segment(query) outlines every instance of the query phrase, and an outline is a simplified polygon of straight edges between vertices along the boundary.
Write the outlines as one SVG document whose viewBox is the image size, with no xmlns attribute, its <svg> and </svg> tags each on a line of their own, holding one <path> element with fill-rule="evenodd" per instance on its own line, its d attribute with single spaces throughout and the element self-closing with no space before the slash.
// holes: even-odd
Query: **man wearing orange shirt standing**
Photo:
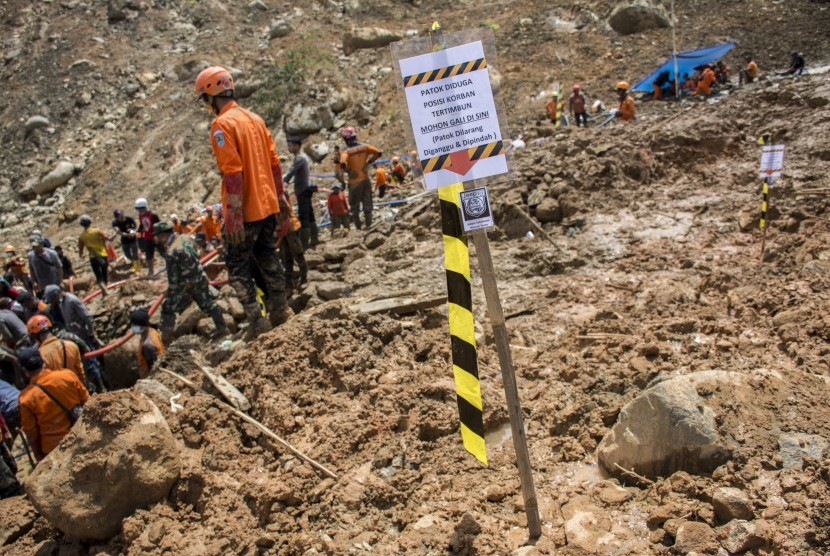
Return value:
<svg viewBox="0 0 830 556">
<path fill-rule="evenodd" d="M 215 219 L 214 211 L 212 206 L 208 206 L 204 208 L 206 213 L 196 231 L 203 231 L 205 234 L 206 240 L 215 246 L 219 243 L 221 231 L 219 222 Z"/>
<path fill-rule="evenodd" d="M 261 117 L 240 107 L 234 99 L 234 81 L 226 68 L 214 66 L 201 71 L 196 80 L 196 92 L 215 116 L 210 128 L 210 140 L 222 177 L 222 206 L 224 217 L 223 240 L 226 250 L 226 261 L 231 283 L 240 299 L 250 322 L 247 338 L 251 339 L 288 319 L 291 314 L 286 302 L 284 271 L 275 247 L 277 226 L 278 200 L 283 194 L 282 172 L 273 139 Z M 253 274 L 254 264 L 263 278 L 267 289 L 267 307 L 270 323 L 262 318 L 257 300 Z"/>
<path fill-rule="evenodd" d="M 372 145 L 359 143 L 354 127 L 344 127 L 341 132 L 341 136 L 345 142 L 347 148 L 342 152 L 339 166 L 337 168 L 336 175 L 341 184 L 345 184 L 344 174 L 348 172 L 348 197 L 352 218 L 358 231 L 362 226 L 360 218 L 361 205 L 367 229 L 371 226 L 373 205 L 372 196 L 372 184 L 366 168 L 381 156 L 382 152 Z"/>
</svg>

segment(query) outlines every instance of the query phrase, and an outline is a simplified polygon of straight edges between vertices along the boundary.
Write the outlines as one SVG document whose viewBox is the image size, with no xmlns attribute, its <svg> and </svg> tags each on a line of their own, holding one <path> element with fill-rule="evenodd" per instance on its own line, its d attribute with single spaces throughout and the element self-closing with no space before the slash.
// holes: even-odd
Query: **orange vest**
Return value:
<svg viewBox="0 0 830 556">
<path fill-rule="evenodd" d="M 220 171 L 223 175 L 242 174 L 243 182 L 243 222 L 256 222 L 279 212 L 277 197 L 277 188 L 282 188 L 282 183 L 275 185 L 272 168 L 281 168 L 273 139 L 262 118 L 255 114 L 238 106 L 236 102 L 229 102 L 211 124 L 211 143 Z M 227 208 L 226 193 L 223 186 L 222 193 L 222 206 Z"/>
<path fill-rule="evenodd" d="M 89 397 L 88 391 L 73 372 L 66 369 L 52 370 L 44 369 L 33 378 L 28 386 L 20 393 L 19 400 L 21 427 L 37 455 L 45 455 L 52 451 L 72 427 L 67 414 L 39 388 L 33 384 L 40 384 L 68 410 L 76 406 L 85 404 Z"/>
<path fill-rule="evenodd" d="M 44 362 L 44 367 L 51 370 L 64 369 L 68 369 L 73 371 L 82 382 L 85 378 L 85 375 L 82 363 L 82 358 L 78 347 L 74 342 L 62 339 L 52 336 L 43 342 L 39 347 L 39 352 Z"/>
<path fill-rule="evenodd" d="M 630 95 L 626 95 L 626 97 L 621 101 L 619 109 L 622 121 L 633 121 L 635 117 L 635 103 L 633 97 Z"/>
<path fill-rule="evenodd" d="M 137 352 L 137 356 L 140 376 L 145 377 L 149 375 L 150 365 L 148 361 L 145 357 L 142 350 L 144 343 L 149 342 L 156 347 L 158 357 L 160 357 L 164 354 L 165 350 L 161 337 L 157 330 L 151 327 L 147 327 L 147 337 L 143 340 L 139 337 L 139 343 Z"/>
</svg>

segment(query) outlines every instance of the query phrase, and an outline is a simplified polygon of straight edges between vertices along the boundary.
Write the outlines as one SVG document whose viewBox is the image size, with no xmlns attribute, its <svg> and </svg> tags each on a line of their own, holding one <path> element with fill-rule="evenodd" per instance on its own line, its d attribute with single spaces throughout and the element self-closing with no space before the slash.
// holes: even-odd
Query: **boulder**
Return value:
<svg viewBox="0 0 830 556">
<path fill-rule="evenodd" d="M 634 0 L 617 6 L 611 13 L 608 22 L 612 29 L 623 35 L 638 33 L 651 29 L 669 27 L 671 23 L 669 15 L 663 7 L 648 0 Z"/>
<path fill-rule="evenodd" d="M 81 418 L 65 438 L 36 468 L 25 484 L 27 495 L 38 512 L 63 533 L 74 537 L 106 540 L 119 533 L 122 520 L 140 508 L 154 504 L 165 498 L 180 473 L 181 464 L 177 444 L 160 410 L 146 397 L 130 391 L 117 391 L 97 395 L 89 399 Z"/>
<path fill-rule="evenodd" d="M 345 55 L 350 55 L 357 50 L 362 49 L 382 48 L 393 42 L 401 40 L 404 36 L 399 33 L 376 27 L 353 28 L 344 36 L 343 43 L 343 50 Z"/>
<path fill-rule="evenodd" d="M 305 152 L 314 162 L 318 163 L 322 161 L 329 155 L 330 151 L 328 144 L 324 143 L 314 143 L 316 144 L 306 145 Z"/>
<path fill-rule="evenodd" d="M 50 123 L 48 119 L 43 116 L 36 115 L 29 118 L 26 122 L 24 127 L 25 131 L 25 135 L 27 136 L 34 131 L 41 128 L 45 128 L 49 127 Z"/>
<path fill-rule="evenodd" d="M 332 113 L 328 106 L 312 106 L 301 104 L 297 104 L 292 107 L 286 116 L 285 123 L 285 130 L 287 134 L 310 135 L 324 129 L 328 129 L 333 126 L 334 118 Z"/>
<path fill-rule="evenodd" d="M 107 7 L 107 18 L 110 23 L 121 21 L 127 19 L 127 0 L 109 0 Z"/>
<path fill-rule="evenodd" d="M 268 39 L 274 39 L 284 37 L 291 33 L 292 27 L 284 20 L 281 19 L 272 21 L 268 31 Z"/>
<path fill-rule="evenodd" d="M 711 472 L 732 456 L 725 439 L 717 432 L 714 410 L 707 404 L 711 398 L 705 398 L 698 394 L 697 385 L 705 381 L 732 383 L 740 380 L 741 374 L 719 371 L 706 371 L 676 377 L 660 383 L 644 392 L 622 408 L 616 424 L 602 440 L 598 448 L 598 460 L 612 476 L 625 477 L 618 466 L 650 478 L 668 476 L 677 471 L 693 473 Z"/>
<path fill-rule="evenodd" d="M 336 281 L 324 281 L 316 284 L 316 290 L 319 297 L 327 301 L 341 298 L 348 294 L 350 289 L 348 285 L 342 282 Z"/>
<path fill-rule="evenodd" d="M 329 107 L 333 113 L 338 114 L 346 110 L 352 104 L 352 93 L 347 89 L 339 89 L 332 92 L 329 97 Z"/>
<path fill-rule="evenodd" d="M 697 553 L 701 554 L 716 553 L 719 547 L 716 537 L 716 533 L 708 524 L 701 522 L 684 521 L 679 526 L 676 533 L 674 548 L 675 552 L 682 554 Z"/>
<path fill-rule="evenodd" d="M 70 180 L 74 176 L 75 170 L 75 165 L 71 162 L 64 160 L 58 162 L 55 168 L 35 184 L 33 188 L 36 194 L 41 195 L 50 193 Z"/>
<path fill-rule="evenodd" d="M 562 211 L 558 200 L 553 198 L 547 197 L 536 208 L 536 218 L 542 223 L 559 223 L 562 219 Z"/>
<path fill-rule="evenodd" d="M 713 496 L 712 503 L 715 514 L 721 522 L 726 523 L 734 519 L 749 520 L 753 519 L 754 515 L 752 504 L 747 494 L 736 488 L 727 487 L 717 488 Z"/>
</svg>

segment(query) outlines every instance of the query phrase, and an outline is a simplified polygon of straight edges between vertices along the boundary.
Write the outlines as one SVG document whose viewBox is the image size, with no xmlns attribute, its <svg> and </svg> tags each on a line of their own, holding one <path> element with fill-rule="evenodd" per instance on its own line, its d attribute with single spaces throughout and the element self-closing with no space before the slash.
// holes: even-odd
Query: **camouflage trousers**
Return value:
<svg viewBox="0 0 830 556">
<path fill-rule="evenodd" d="M 278 305 L 285 305 L 285 292 L 284 271 L 276 246 L 276 215 L 271 215 L 262 220 L 245 223 L 245 238 L 243 242 L 232 245 L 225 241 L 225 259 L 231 285 L 235 289 L 240 302 L 246 306 L 257 303 L 256 290 L 254 279 L 254 266 L 259 271 L 267 291 L 264 292 Z"/>
<path fill-rule="evenodd" d="M 195 301 L 197 305 L 204 313 L 209 314 L 217 307 L 215 296 L 211 293 L 209 283 L 203 272 L 201 275 L 191 280 L 186 284 L 179 288 L 169 291 L 162 304 L 161 310 L 162 316 L 167 315 L 173 316 L 181 312 L 188 306 L 191 301 Z"/>
</svg>

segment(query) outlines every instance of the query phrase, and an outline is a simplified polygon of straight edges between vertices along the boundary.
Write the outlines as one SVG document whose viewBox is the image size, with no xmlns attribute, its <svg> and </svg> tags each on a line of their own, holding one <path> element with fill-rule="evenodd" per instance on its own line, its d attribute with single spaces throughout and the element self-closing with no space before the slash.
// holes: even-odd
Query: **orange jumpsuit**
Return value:
<svg viewBox="0 0 830 556">
<path fill-rule="evenodd" d="M 86 379 L 82 363 L 82 358 L 79 348 L 74 342 L 60 339 L 52 335 L 40 345 L 39 352 L 44 362 L 44 367 L 51 370 L 64 369 L 72 370 L 82 382 Z"/>
<path fill-rule="evenodd" d="M 214 238 L 218 238 L 220 234 L 220 225 L 211 214 L 207 214 L 203 218 L 199 227 L 197 227 L 197 232 L 200 228 L 205 234 L 207 241 L 210 241 Z"/>
<path fill-rule="evenodd" d="M 707 96 L 711 95 L 711 85 L 716 81 L 716 77 L 714 71 L 710 68 L 706 68 L 703 73 L 698 83 L 698 86 L 694 94 L 696 95 L 703 94 Z"/>
<path fill-rule="evenodd" d="M 635 103 L 633 96 L 627 94 L 624 99 L 620 103 L 619 110 L 620 114 L 620 118 L 624 121 L 633 121 L 635 117 L 636 110 Z"/>
<path fill-rule="evenodd" d="M 240 107 L 236 102 L 231 102 L 224 106 L 211 125 L 211 143 L 220 171 L 223 175 L 242 174 L 243 222 L 256 222 L 279 212 L 277 195 L 282 193 L 283 185 L 281 179 L 276 184 L 273 169 L 276 168 L 281 176 L 281 168 L 272 137 L 261 117 Z M 222 194 L 222 201 L 227 213 L 226 193 L 223 185 Z"/>
<path fill-rule="evenodd" d="M 151 327 L 147 327 L 147 335 L 145 339 L 140 338 L 137 353 L 139 376 L 145 379 L 149 374 L 154 362 L 165 353 L 165 348 L 161 339 L 161 336 L 158 331 Z M 145 353 L 145 345 L 148 353 L 155 352 L 155 359 L 149 361 Z"/>
<path fill-rule="evenodd" d="M 67 414 L 41 390 L 33 384 L 40 384 L 68 410 L 76 406 L 85 404 L 89 397 L 88 392 L 73 371 L 65 369 L 55 370 L 45 369 L 32 378 L 28 386 L 20 393 L 19 404 L 21 427 L 39 460 L 52 451 L 72 427 Z"/>
</svg>

